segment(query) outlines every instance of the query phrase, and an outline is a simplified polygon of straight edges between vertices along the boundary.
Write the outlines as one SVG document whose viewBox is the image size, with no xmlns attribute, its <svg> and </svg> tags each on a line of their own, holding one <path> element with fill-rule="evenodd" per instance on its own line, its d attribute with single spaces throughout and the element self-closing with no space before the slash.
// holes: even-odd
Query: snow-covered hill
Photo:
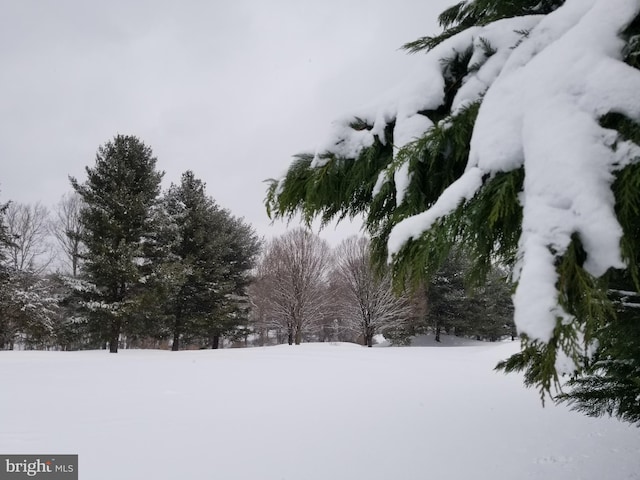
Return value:
<svg viewBox="0 0 640 480">
<path fill-rule="evenodd" d="M 518 344 L 511 343 L 435 348 L 366 348 L 349 344 L 315 344 L 235 350 L 182 352 L 146 351 L 122 351 L 115 356 L 104 352 L 0 352 L 0 453 L 79 453 L 80 477 L 87 480 L 164 479 L 276 480 L 501 479 L 640 479 L 640 429 L 609 419 L 590 419 L 561 407 L 542 407 L 536 391 L 523 389 L 519 376 L 507 376 L 491 371 L 496 362 L 516 351 Z"/>
</svg>

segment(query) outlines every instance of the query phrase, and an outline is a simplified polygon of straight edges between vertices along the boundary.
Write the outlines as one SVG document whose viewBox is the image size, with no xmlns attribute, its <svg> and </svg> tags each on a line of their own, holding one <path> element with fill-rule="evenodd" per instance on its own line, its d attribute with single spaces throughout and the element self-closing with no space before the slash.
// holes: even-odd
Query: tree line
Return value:
<svg viewBox="0 0 640 480">
<path fill-rule="evenodd" d="M 183 345 L 217 346 L 220 338 L 237 328 L 247 317 L 246 287 L 260 247 L 260 240 L 251 226 L 216 203 L 206 192 L 206 185 L 190 171 L 183 172 L 180 182 L 161 193 L 162 173 L 156 169 L 156 160 L 151 149 L 134 136 L 118 135 L 98 148 L 94 165 L 86 168 L 87 179 L 83 182 L 70 178 L 73 193 L 64 197 L 56 209 L 56 218 L 48 228 L 46 209 L 40 205 L 28 206 L 9 203 L 2 207 L 1 250 L 0 347 L 10 348 L 17 342 L 29 348 L 52 347 L 66 349 L 107 347 L 115 354 L 120 346 L 156 346 L 169 339 L 175 351 Z M 69 273 L 46 274 L 48 262 L 45 238 L 50 232 L 57 239 L 69 265 Z"/>
<path fill-rule="evenodd" d="M 511 288 L 503 272 L 497 267 L 492 270 L 492 281 L 480 289 L 471 290 L 464 280 L 467 263 L 462 255 L 452 255 L 434 278 L 416 288 L 398 289 L 394 287 L 390 269 L 373 261 L 370 241 L 364 237 L 349 237 L 332 250 L 324 240 L 305 229 L 298 228 L 268 242 L 262 251 L 249 292 L 252 308 L 252 325 L 259 344 L 278 343 L 298 344 L 302 341 L 347 341 L 372 346 L 376 335 L 381 334 L 393 344 L 407 344 L 415 335 L 431 333 L 439 342 L 441 333 L 492 341 L 516 336 L 510 299 Z"/>
<path fill-rule="evenodd" d="M 222 338 L 242 344 L 300 343 L 304 341 L 351 341 L 373 346 L 375 335 L 382 333 L 395 344 L 407 343 L 413 335 L 432 331 L 438 341 L 441 332 L 492 340 L 515 334 L 510 317 L 509 286 L 497 269 L 495 291 L 470 294 L 463 281 L 465 262 L 455 256 L 432 282 L 414 291 L 394 289 L 388 269 L 373 265 L 369 240 L 352 236 L 333 249 L 317 235 L 300 227 L 263 243 L 252 227 L 217 204 L 207 193 L 205 183 L 189 171 L 183 172 L 180 182 L 161 192 L 162 172 L 157 171 L 153 151 L 136 137 L 118 135 L 98 148 L 94 165 L 86 168 L 86 181 L 69 178 L 74 191 L 64 195 L 51 216 L 43 205 L 6 204 L 1 208 L 0 253 L 0 348 L 49 348 L 66 349 L 106 348 L 115 353 L 120 348 L 219 348 Z M 50 237 L 56 240 L 66 268 L 51 274 Z"/>
</svg>

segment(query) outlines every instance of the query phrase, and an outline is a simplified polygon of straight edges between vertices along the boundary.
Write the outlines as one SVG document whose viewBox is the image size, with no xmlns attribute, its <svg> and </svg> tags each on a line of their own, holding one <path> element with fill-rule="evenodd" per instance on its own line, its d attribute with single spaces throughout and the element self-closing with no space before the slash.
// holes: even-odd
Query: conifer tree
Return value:
<svg viewBox="0 0 640 480">
<path fill-rule="evenodd" d="M 218 254 L 218 265 L 222 267 L 220 271 L 221 276 L 218 282 L 218 287 L 215 292 L 218 300 L 214 309 L 210 312 L 203 325 L 210 348 L 218 348 L 220 339 L 223 335 L 237 336 L 245 332 L 248 319 L 249 309 L 247 291 L 250 281 L 250 270 L 254 267 L 261 245 L 254 229 L 241 218 L 235 217 L 227 210 L 219 210 L 215 238 L 216 250 Z"/>
<path fill-rule="evenodd" d="M 5 267 L 5 263 L 7 259 L 8 253 L 8 249 L 12 243 L 8 228 L 6 224 L 5 217 L 7 211 L 9 207 L 9 203 L 4 203 L 6 204 L 0 205 L 0 268 Z"/>
<path fill-rule="evenodd" d="M 474 337 L 480 340 L 496 341 L 502 338 L 515 334 L 512 316 L 511 291 L 509 283 L 505 280 L 505 273 L 497 266 L 491 269 L 482 285 L 471 288 L 467 283 L 468 272 L 471 267 L 465 255 L 461 252 L 452 252 L 432 278 L 427 288 L 427 320 L 438 342 L 441 331 L 458 336 Z"/>
<path fill-rule="evenodd" d="M 395 94 L 384 98 L 373 108 L 357 112 L 350 121 L 337 122 L 334 132 L 318 151 L 297 155 L 284 178 L 271 181 L 265 202 L 270 215 L 281 218 L 300 214 L 307 222 L 318 216 L 323 222 L 362 214 L 378 261 L 391 260 L 397 281 L 429 281 L 454 247 L 463 249 L 472 259 L 471 279 L 481 285 L 495 260 L 509 267 L 515 284 L 515 320 L 523 342 L 523 351 L 500 365 L 507 370 L 525 370 L 525 384 L 538 386 L 543 394 L 559 384 L 562 373 L 570 373 L 579 387 L 592 388 L 579 378 L 607 379 L 611 393 L 622 375 L 613 371 L 617 363 L 600 359 L 632 358 L 636 343 L 614 341 L 624 330 L 621 320 L 630 314 L 638 323 L 640 315 L 616 291 L 640 292 L 638 219 L 640 210 L 640 147 L 640 102 L 636 101 L 640 80 L 640 3 L 629 0 L 525 0 L 513 3 L 500 0 L 468 0 L 447 9 L 439 18 L 444 32 L 404 45 L 409 52 L 420 54 L 421 69 Z M 613 393 L 599 404 L 624 419 L 631 406 Z M 636 373 L 626 385 L 632 392 L 624 398 L 640 398 L 640 381 Z M 573 366 L 566 372 L 555 368 L 561 363 Z M 625 289 L 616 288 L 617 278 L 624 278 Z"/>
<path fill-rule="evenodd" d="M 186 171 L 182 176 L 180 184 L 171 186 L 164 199 L 164 207 L 173 232 L 164 238 L 168 246 L 168 261 L 165 265 L 165 273 L 169 273 L 170 278 L 167 283 L 166 305 L 170 319 L 174 350 L 179 350 L 182 339 L 192 340 L 206 338 L 213 348 L 217 348 L 220 337 L 234 328 L 240 321 L 241 301 L 248 279 L 248 271 L 252 268 L 259 246 L 259 242 L 252 228 L 241 220 L 232 216 L 229 211 L 220 208 L 212 198 L 207 195 L 205 183 L 195 177 L 192 171 Z"/>
<path fill-rule="evenodd" d="M 136 298 L 144 279 L 143 271 L 148 262 L 147 241 L 153 230 L 151 213 L 159 194 L 163 173 L 156 170 L 156 160 L 150 148 L 134 136 L 118 135 L 98 148 L 94 167 L 86 167 L 87 179 L 81 184 L 74 178 L 70 178 L 73 187 L 84 202 L 80 217 L 83 229 L 81 238 L 87 250 L 83 255 L 83 271 L 96 288 L 94 301 L 86 303 L 94 319 L 105 322 L 103 331 L 112 353 L 117 353 L 120 334 L 136 312 Z"/>
<path fill-rule="evenodd" d="M 9 205 L 7 202 L 6 204 L 0 205 L 0 349 L 12 346 L 14 333 L 7 314 L 12 304 L 12 295 L 13 287 L 10 281 L 10 271 L 7 264 L 8 256 L 8 250 L 12 243 L 4 217 Z"/>
</svg>

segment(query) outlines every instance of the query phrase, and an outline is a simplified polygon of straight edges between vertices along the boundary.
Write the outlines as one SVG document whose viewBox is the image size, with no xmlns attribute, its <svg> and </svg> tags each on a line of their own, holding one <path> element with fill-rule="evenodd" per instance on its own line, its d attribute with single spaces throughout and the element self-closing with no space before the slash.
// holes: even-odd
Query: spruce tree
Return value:
<svg viewBox="0 0 640 480">
<path fill-rule="evenodd" d="M 439 18 L 443 33 L 406 44 L 405 49 L 419 55 L 425 69 L 394 97 L 385 98 L 375 109 L 366 109 L 348 122 L 339 122 L 322 150 L 297 155 L 284 178 L 271 181 L 265 202 L 270 216 L 290 218 L 299 213 L 307 222 L 317 217 L 324 222 L 363 214 L 378 262 L 391 261 L 397 282 L 426 283 L 440 268 L 453 248 L 463 249 L 472 259 L 471 282 L 482 285 L 495 260 L 510 268 L 515 285 L 515 321 L 522 338 L 523 351 L 500 365 L 507 370 L 525 370 L 525 384 L 539 386 L 542 395 L 560 385 L 561 374 L 571 374 L 575 384 L 589 389 L 592 384 L 578 382 L 583 376 L 613 379 L 615 362 L 601 362 L 601 356 L 639 359 L 627 343 L 611 341 L 623 334 L 622 317 L 639 317 L 614 291 L 640 292 L 638 219 L 639 211 L 640 106 L 633 100 L 640 86 L 639 60 L 640 4 L 623 0 L 566 1 L 562 0 L 506 2 L 501 0 L 468 0 L 447 9 Z M 640 398 L 640 382 L 634 379 L 625 385 L 637 394 L 627 398 Z M 619 408 L 607 409 L 624 418 L 630 404 L 617 402 Z M 571 370 L 557 370 L 558 358 L 568 358 Z M 626 289 L 616 288 L 618 277 L 624 277 Z"/>
<path fill-rule="evenodd" d="M 87 179 L 81 184 L 74 178 L 70 178 L 72 186 L 81 198 L 84 206 L 81 211 L 82 237 L 86 250 L 82 257 L 83 272 L 96 287 L 93 301 L 86 303 L 94 319 L 106 323 L 102 330 L 109 344 L 110 352 L 117 353 L 120 335 L 136 312 L 136 298 L 143 285 L 143 270 L 148 261 L 145 243 L 152 233 L 151 213 L 159 194 L 163 173 L 156 170 L 156 160 L 150 148 L 134 136 L 118 135 L 98 148 L 94 167 L 86 167 Z"/>
</svg>

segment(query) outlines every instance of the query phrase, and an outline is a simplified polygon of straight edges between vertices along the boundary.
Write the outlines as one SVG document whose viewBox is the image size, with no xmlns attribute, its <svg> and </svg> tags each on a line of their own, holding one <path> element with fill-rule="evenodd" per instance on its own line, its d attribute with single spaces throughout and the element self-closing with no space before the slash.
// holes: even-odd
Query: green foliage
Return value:
<svg viewBox="0 0 640 480">
<path fill-rule="evenodd" d="M 573 375 L 567 383 L 566 391 L 558 396 L 558 400 L 570 404 L 572 408 L 593 416 L 611 415 L 640 426 L 640 403 L 638 399 L 640 395 L 640 328 L 640 306 L 638 294 L 632 296 L 635 302 L 629 303 L 629 298 L 620 297 L 619 310 L 617 319 L 606 324 L 598 333 L 599 345 L 594 356 L 580 375 Z"/>
<path fill-rule="evenodd" d="M 479 340 L 495 341 L 514 334 L 513 309 L 511 302 L 512 287 L 507 280 L 504 269 L 492 266 L 481 286 L 469 284 L 472 263 L 466 252 L 454 247 L 440 267 L 431 278 L 427 291 L 428 322 L 432 330 L 442 330 L 449 334 L 458 336 L 473 337 Z"/>
<path fill-rule="evenodd" d="M 0 349 L 12 349 L 16 342 L 20 342 L 22 348 L 32 349 L 51 346 L 59 340 L 58 328 L 62 322 L 61 312 L 55 278 L 51 276 L 38 275 L 30 271 L 17 269 L 14 261 L 10 260 L 9 249 L 16 248 L 15 242 L 18 237 L 11 234 L 9 229 L 5 222 L 5 216 L 9 208 L 10 202 L 0 206 Z"/>
<path fill-rule="evenodd" d="M 5 312 L 11 300 L 11 288 L 9 270 L 6 265 L 7 255 L 7 250 L 11 244 L 11 240 L 9 236 L 7 228 L 4 221 L 5 214 L 8 208 L 8 204 L 0 205 L 0 348 L 4 348 L 4 346 L 10 343 L 13 337 L 13 332 L 10 331 L 9 324 Z"/>
<path fill-rule="evenodd" d="M 523 337 L 521 352 L 513 355 L 506 360 L 498 363 L 495 370 L 500 370 L 506 373 L 519 372 L 524 372 L 524 384 L 527 386 L 538 386 L 543 404 L 546 394 L 550 391 L 552 387 L 559 389 L 560 385 L 557 374 L 555 370 L 555 364 L 557 356 L 557 342 L 554 340 L 548 343 L 544 343 L 536 341 L 529 341 Z"/>
<path fill-rule="evenodd" d="M 624 36 L 627 42 L 622 52 L 624 61 L 631 66 L 637 69 L 640 69 L 640 14 L 630 23 L 623 33 Z"/>
<path fill-rule="evenodd" d="M 461 109 L 453 115 L 446 117 L 440 122 L 436 124 L 421 138 L 403 148 L 397 155 L 397 162 L 401 164 L 407 161 L 409 166 L 410 182 L 402 205 L 397 206 L 401 210 L 399 218 L 405 218 L 425 210 L 434 204 L 445 189 L 449 186 L 462 174 L 467 163 L 471 138 L 480 103 L 473 103 Z"/>
<path fill-rule="evenodd" d="M 616 173 L 612 189 L 616 200 L 615 207 L 617 217 L 623 230 L 623 237 L 621 243 L 622 254 L 628 265 L 628 273 L 636 290 L 640 290 L 640 273 L 638 269 L 640 262 L 640 164 L 636 163 L 627 166 Z M 614 129 L 618 132 L 621 140 L 628 141 L 640 146 L 640 125 L 619 114 L 607 114 L 600 119 L 603 126 Z"/>
<path fill-rule="evenodd" d="M 4 219 L 8 208 L 9 208 L 9 203 L 5 203 L 7 204 L 0 205 L 0 271 L 5 267 L 5 261 L 7 257 L 7 249 L 12 245 L 12 241 L 9 234 L 7 226 Z"/>
<path fill-rule="evenodd" d="M 109 301 L 121 301 L 126 293 L 126 284 L 136 282 L 140 274 L 136 259 L 142 256 L 141 250 L 143 239 L 150 232 L 150 211 L 158 195 L 163 174 L 155 171 L 156 160 L 152 155 L 152 150 L 135 137 L 119 135 L 98 148 L 95 166 L 86 168 L 87 180 L 83 185 L 71 178 L 72 186 L 86 204 L 81 213 L 81 221 L 85 230 L 82 240 L 89 251 L 84 257 L 83 269 L 96 284 L 109 290 Z"/>
<path fill-rule="evenodd" d="M 87 180 L 83 184 L 72 178 L 70 182 L 84 203 L 81 213 L 83 251 L 80 276 L 76 278 L 38 275 L 6 268 L 2 254 L 12 241 L 2 221 L 7 206 L 0 206 L 0 348 L 12 348 L 15 343 L 27 348 L 59 348 L 63 349 L 102 348 L 109 344 L 111 351 L 117 351 L 120 341 L 130 348 L 159 347 L 171 337 L 196 345 L 210 344 L 212 338 L 235 335 L 246 327 L 248 305 L 245 292 L 260 244 L 252 227 L 219 206 L 206 194 L 205 185 L 189 171 L 183 174 L 180 186 L 173 185 L 163 199 L 158 197 L 162 174 L 155 170 L 156 161 L 151 150 L 135 137 L 118 135 L 98 149 L 95 166 L 87 169 Z"/>
<path fill-rule="evenodd" d="M 26 271 L 9 270 L 0 284 L 2 288 L 0 295 L 0 348 L 12 348 L 14 343 L 19 342 L 23 348 L 31 349 L 49 346 L 56 342 L 56 328 L 61 321 L 59 300 L 55 290 L 54 279 L 49 276 L 40 276 Z"/>
<path fill-rule="evenodd" d="M 522 188 L 525 172 L 521 169 L 509 172 L 501 173 L 485 181 L 484 187 L 470 201 L 460 205 L 456 211 L 435 223 L 430 229 L 418 238 L 408 241 L 394 257 L 394 270 L 396 278 L 418 284 L 424 277 L 431 278 L 441 267 L 454 247 L 464 251 L 471 261 L 471 265 L 467 272 L 467 280 L 471 286 L 482 285 L 496 261 L 509 266 L 514 262 L 521 230 L 522 210 L 517 197 Z"/>
<path fill-rule="evenodd" d="M 155 277 L 164 311 L 173 340 L 173 349 L 178 350 L 181 341 L 195 343 L 232 332 L 246 318 L 243 298 L 248 281 L 248 272 L 253 267 L 260 244 L 252 228 L 217 205 L 206 193 L 206 185 L 194 176 L 193 171 L 183 173 L 180 185 L 172 185 L 163 200 L 165 232 L 159 240 L 166 250 Z"/>
<path fill-rule="evenodd" d="M 558 319 L 552 339 L 547 343 L 538 342 L 523 336 L 523 352 L 515 355 L 506 362 L 501 362 L 497 368 L 506 372 L 525 371 L 525 385 L 538 386 L 542 397 L 553 388 L 560 390 L 561 383 L 558 375 L 556 362 L 559 354 L 567 356 L 569 361 L 575 366 L 576 372 L 582 369 L 587 361 L 587 350 L 598 337 L 596 333 L 615 317 L 615 311 L 611 302 L 607 295 L 607 277 L 596 278 L 589 274 L 583 267 L 586 256 L 578 235 L 574 234 L 572 241 L 565 254 L 561 256 L 557 266 L 559 301 L 563 308 L 573 316 L 573 321 L 569 323 Z"/>
<path fill-rule="evenodd" d="M 425 36 L 406 44 L 402 47 L 411 53 L 415 53 L 432 49 L 447 39 L 471 27 L 487 25 L 501 19 L 529 15 L 542 15 L 550 13 L 566 2 L 562 0 L 476 0 L 474 1 L 463 1 L 450 7 L 439 15 L 439 23 L 444 28 L 444 32 L 435 36 Z"/>
<path fill-rule="evenodd" d="M 616 213 L 623 230 L 621 249 L 628 266 L 625 270 L 613 271 L 598 281 L 600 285 L 599 298 L 591 305 L 576 308 L 591 328 L 591 336 L 597 339 L 597 347 L 593 356 L 585 358 L 585 365 L 583 370 L 572 375 L 565 391 L 558 396 L 558 400 L 569 404 L 573 408 L 591 416 L 612 415 L 640 426 L 640 287 L 638 276 L 638 266 L 640 262 L 640 164 L 636 163 L 628 166 L 616 173 L 613 189 L 616 199 Z M 619 115 L 606 115 L 601 122 L 615 128 L 622 138 L 640 144 L 640 129 L 637 124 Z M 594 307 L 602 309 L 603 304 L 607 306 L 607 312 L 593 312 Z M 602 292 L 606 292 L 606 299 L 602 299 Z M 591 290 L 584 288 L 588 295 Z M 604 319 L 595 323 L 594 319 Z M 574 297 L 581 293 L 575 292 Z"/>
<path fill-rule="evenodd" d="M 513 306 L 511 300 L 513 285 L 508 281 L 506 269 L 496 266 L 492 266 L 483 283 L 474 285 L 470 284 L 472 263 L 468 254 L 454 247 L 438 269 L 430 278 L 427 284 L 415 287 L 412 298 L 414 317 L 403 323 L 383 332 L 386 338 L 396 345 L 408 344 L 412 336 L 433 332 L 437 338 L 441 333 L 480 340 L 493 341 L 516 336 L 515 326 L 513 320 Z"/>
<path fill-rule="evenodd" d="M 338 159 L 326 153 L 327 166 L 348 165 L 339 171 L 340 178 L 326 181 L 320 168 L 311 167 L 312 156 L 306 156 L 304 165 L 295 162 L 283 181 L 272 182 L 266 202 L 271 216 L 290 218 L 299 212 L 307 222 L 317 216 L 324 220 L 363 213 L 366 229 L 371 237 L 373 258 L 380 264 L 388 260 L 387 245 L 391 231 L 399 222 L 428 210 L 464 171 L 469 159 L 470 143 L 482 100 L 452 112 L 453 101 L 461 86 L 496 52 L 485 39 L 476 38 L 454 50 L 438 49 L 444 86 L 442 104 L 432 110 L 420 112 L 435 124 L 420 138 L 400 149 L 388 150 L 379 142 L 353 159 Z M 557 301 L 567 315 L 558 318 L 550 341 L 545 343 L 522 336 L 522 352 L 499 365 L 504 371 L 523 371 L 526 385 L 538 386 L 543 396 L 561 385 L 558 365 L 574 366 L 572 385 L 574 389 L 560 397 L 589 412 L 605 411 L 627 419 L 634 418 L 640 392 L 634 380 L 624 383 L 626 391 L 606 399 L 604 386 L 608 381 L 612 392 L 619 392 L 617 384 L 625 375 L 633 380 L 635 370 L 621 370 L 619 364 L 608 360 L 621 358 L 630 368 L 640 362 L 634 341 L 629 344 L 619 341 L 618 336 L 627 331 L 623 319 L 636 312 L 611 292 L 622 291 L 636 294 L 640 288 L 640 158 L 635 158 L 611 172 L 616 216 L 622 228 L 621 251 L 627 267 L 596 278 L 585 269 L 586 254 L 580 231 L 574 232 L 566 251 L 550 251 L 556 259 Z M 453 251 L 464 252 L 470 262 L 466 284 L 481 288 L 488 287 L 494 263 L 505 265 L 517 273 L 519 239 L 522 233 L 523 211 L 519 196 L 524 190 L 526 172 L 524 167 L 487 174 L 473 197 L 460 203 L 454 211 L 439 219 L 425 232 L 407 241 L 392 258 L 394 276 L 400 288 L 428 284 L 444 268 Z M 444 29 L 440 35 L 421 38 L 404 46 L 410 52 L 428 51 L 466 29 L 518 16 L 548 14 L 565 4 L 563 0 L 476 0 L 459 2 L 442 13 L 439 20 Z M 628 118 L 613 109 L 600 118 L 600 125 L 618 135 L 611 148 L 623 152 L 631 145 L 640 146 L 640 126 L 636 119 Z M 638 15 L 619 36 L 624 41 L 621 57 L 631 67 L 640 68 L 640 19 Z M 394 179 L 398 173 L 409 179 L 405 192 L 398 192 Z M 373 128 L 360 119 L 354 119 L 353 129 Z M 601 392 L 588 401 L 584 395 L 590 388 Z M 386 129 L 392 128 L 395 120 L 389 118 Z M 595 349 L 597 361 L 593 364 L 591 355 Z M 636 406 L 623 399 L 635 398 Z M 472 58 L 485 58 L 471 65 Z M 359 191 L 365 192 L 361 197 L 352 194 Z M 603 410 L 598 410 L 597 402 L 602 402 Z M 358 165 L 363 158 L 370 163 Z M 529 32 L 519 32 L 524 39 Z"/>
<path fill-rule="evenodd" d="M 84 229 L 82 239 L 87 251 L 83 256 L 83 271 L 97 287 L 95 300 L 105 305 L 94 312 L 94 318 L 110 317 L 110 347 L 113 352 L 117 351 L 118 340 L 123 323 L 133 320 L 132 315 L 137 309 L 136 291 L 144 279 L 144 267 L 147 262 L 145 249 L 152 230 L 151 211 L 157 200 L 163 173 L 155 171 L 156 161 L 150 148 L 135 137 L 118 135 L 98 148 L 95 166 L 86 168 L 87 180 L 82 185 L 74 178 L 70 179 L 74 189 L 81 197 L 85 205 L 81 211 L 80 221 Z"/>
<path fill-rule="evenodd" d="M 583 269 L 586 256 L 578 234 L 574 234 L 570 246 L 557 263 L 559 302 L 574 318 L 572 326 L 558 322 L 552 341 L 548 345 L 523 338 L 523 351 L 497 366 L 506 372 L 525 371 L 525 384 L 539 386 L 542 396 L 554 386 L 561 391 L 555 363 L 558 348 L 568 355 L 576 368 L 567 384 L 568 389 L 557 396 L 558 400 L 571 404 L 575 409 L 594 416 L 609 414 L 631 422 L 637 422 L 640 417 L 638 402 L 640 395 L 638 327 L 640 316 L 636 306 L 626 306 L 617 293 L 622 291 L 634 295 L 640 290 L 638 282 L 638 267 L 640 259 L 640 164 L 632 164 L 617 172 L 612 188 L 616 199 L 616 212 L 623 231 L 621 249 L 628 266 L 625 270 L 611 271 L 597 279 Z M 622 139 L 638 142 L 640 130 L 636 124 L 618 115 L 606 115 L 601 122 L 619 131 Z M 593 358 L 586 352 L 595 346 Z"/>
<path fill-rule="evenodd" d="M 344 219 L 367 211 L 372 198 L 372 191 L 378 176 L 391 162 L 393 150 L 391 142 L 382 143 L 377 137 L 373 145 L 363 150 L 357 159 L 347 159 L 339 158 L 332 154 L 321 155 L 322 167 L 311 167 L 314 156 L 310 154 L 298 154 L 281 185 L 277 180 L 270 180 L 266 201 L 267 210 L 270 216 L 279 217 L 291 217 L 299 213 L 305 221 L 309 222 L 317 216 L 325 224 L 335 218 Z M 392 129 L 388 127 L 387 138 L 392 139 Z"/>
<path fill-rule="evenodd" d="M 555 373 L 555 358 L 558 345 L 568 354 L 576 367 L 562 391 L 556 396 L 556 400 L 567 403 L 574 409 L 591 416 L 612 415 L 629 422 L 640 424 L 640 329 L 640 312 L 638 305 L 640 250 L 640 164 L 636 163 L 627 166 L 616 172 L 612 188 L 615 198 L 615 211 L 623 232 L 621 251 L 627 265 L 627 269 L 609 272 L 601 278 L 594 278 L 582 268 L 586 257 L 578 234 L 574 234 L 568 250 L 560 259 L 557 266 L 559 299 L 564 308 L 573 315 L 576 329 L 558 322 L 552 343 L 545 345 L 523 339 L 523 351 L 497 367 L 507 371 L 524 371 L 526 384 L 540 386 L 542 394 L 551 388 L 550 378 L 559 388 L 560 380 Z M 627 141 L 640 145 L 640 125 L 619 113 L 608 113 L 600 119 L 601 126 L 617 131 L 620 142 Z M 629 28 L 637 27 L 637 19 Z M 594 350 L 590 356 L 585 349 Z M 581 338 L 575 336 L 579 331 Z M 636 301 L 630 302 L 629 297 Z"/>
<path fill-rule="evenodd" d="M 298 214 L 308 223 L 318 216 L 324 225 L 335 219 L 340 220 L 362 214 L 366 215 L 365 223 L 376 238 L 402 219 L 420 212 L 434 203 L 438 197 L 463 171 L 467 160 L 471 135 L 480 104 L 474 103 L 463 108 L 454 115 L 446 116 L 423 137 L 409 144 L 399 151 L 394 160 L 392 142 L 393 123 L 387 126 L 384 137 L 388 139 L 384 145 L 377 137 L 373 146 L 363 149 L 357 159 L 340 158 L 330 152 L 320 155 L 323 166 L 311 167 L 314 157 L 310 154 L 297 154 L 283 181 L 271 180 L 265 202 L 270 217 L 292 217 Z M 395 203 L 396 190 L 392 182 L 387 181 L 377 195 L 373 198 L 373 189 L 380 175 L 385 175 L 389 180 L 404 163 L 408 163 L 411 180 L 404 203 L 398 207 Z M 458 80 L 468 71 L 452 68 L 452 84 L 459 86 Z M 424 112 L 431 117 L 438 117 L 439 112 Z M 452 101 L 456 90 L 452 90 L 448 101 Z M 386 244 L 386 236 L 380 237 Z M 387 223 L 391 215 L 392 223 Z"/>
</svg>

